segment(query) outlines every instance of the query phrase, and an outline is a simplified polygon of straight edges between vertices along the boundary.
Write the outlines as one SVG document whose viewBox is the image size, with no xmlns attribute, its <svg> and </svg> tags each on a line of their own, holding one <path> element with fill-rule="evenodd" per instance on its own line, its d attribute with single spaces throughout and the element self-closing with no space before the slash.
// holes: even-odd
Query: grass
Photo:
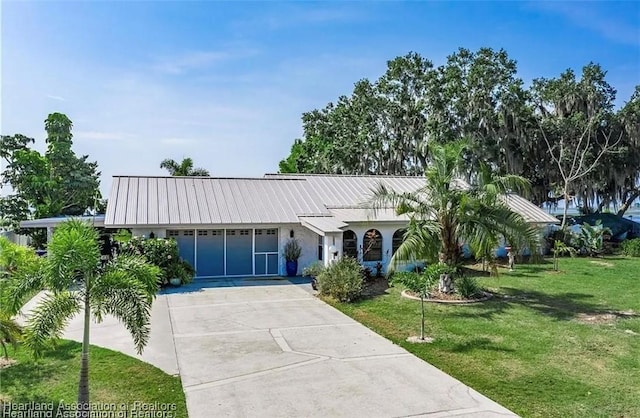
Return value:
<svg viewBox="0 0 640 418">
<path fill-rule="evenodd" d="M 170 376 L 153 366 L 121 353 L 95 346 L 90 347 L 90 402 L 101 405 L 114 403 L 120 411 L 122 403 L 127 405 L 130 411 L 135 401 L 160 407 L 156 402 L 162 404 L 174 404 L 176 408 L 173 416 L 178 418 L 187 417 L 185 398 L 179 377 Z M 10 357 L 17 360 L 16 364 L 0 370 L 0 408 L 2 403 L 53 403 L 55 417 L 59 404 L 66 405 L 76 403 L 80 363 L 81 344 L 72 341 L 61 340 L 55 350 L 46 353 L 44 357 L 36 361 L 26 349 L 10 350 Z"/>
<path fill-rule="evenodd" d="M 426 334 L 435 338 L 434 344 L 412 344 L 405 341 L 408 336 L 419 335 L 420 319 L 419 302 L 400 298 L 400 288 L 390 288 L 385 294 L 350 304 L 331 302 L 335 307 L 418 356 L 524 417 L 640 417 L 640 279 L 640 259 L 611 257 L 604 259 L 560 259 L 560 273 L 553 272 L 550 263 L 538 265 L 519 265 L 514 272 L 502 271 L 498 278 L 483 277 L 478 279 L 481 286 L 502 296 L 482 303 L 467 305 L 426 304 Z M 615 317 L 611 312 L 632 311 L 630 315 Z M 604 320 L 584 321 L 585 316 Z"/>
</svg>

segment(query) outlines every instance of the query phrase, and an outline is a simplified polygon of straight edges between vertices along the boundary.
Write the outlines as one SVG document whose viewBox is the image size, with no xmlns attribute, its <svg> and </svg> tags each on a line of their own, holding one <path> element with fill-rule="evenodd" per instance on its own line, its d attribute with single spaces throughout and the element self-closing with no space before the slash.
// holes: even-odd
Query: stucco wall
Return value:
<svg viewBox="0 0 640 418">
<path fill-rule="evenodd" d="M 282 256 L 282 250 L 284 245 L 290 238 L 290 233 L 293 229 L 294 234 L 294 238 L 298 240 L 302 250 L 300 259 L 298 261 L 298 275 L 301 275 L 303 269 L 318 260 L 318 235 L 312 231 L 299 225 L 280 226 L 280 254 L 279 269 L 280 275 L 286 275 L 285 259 Z"/>
<path fill-rule="evenodd" d="M 375 270 L 374 268 L 377 263 L 376 261 L 362 262 L 362 249 L 365 233 L 371 229 L 376 229 L 382 234 L 382 257 L 383 271 L 386 271 L 390 259 L 392 255 L 392 242 L 393 234 L 398 230 L 406 227 L 406 223 L 380 224 L 375 225 L 370 223 L 352 223 L 344 230 L 350 230 L 356 233 L 357 237 L 357 245 L 359 253 L 359 258 L 362 264 Z"/>
<path fill-rule="evenodd" d="M 166 228 L 156 228 L 150 227 L 152 228 L 132 228 L 131 230 L 133 237 L 139 237 L 143 236 L 147 238 L 150 236 L 151 232 L 153 232 L 156 238 L 166 238 Z M 183 229 L 188 229 L 187 227 Z"/>
</svg>

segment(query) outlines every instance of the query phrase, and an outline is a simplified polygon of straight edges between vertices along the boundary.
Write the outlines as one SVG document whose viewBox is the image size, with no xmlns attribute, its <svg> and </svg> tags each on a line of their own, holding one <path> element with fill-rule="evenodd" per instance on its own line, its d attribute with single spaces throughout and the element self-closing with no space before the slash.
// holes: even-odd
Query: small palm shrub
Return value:
<svg viewBox="0 0 640 418">
<path fill-rule="evenodd" d="M 477 282 L 475 278 L 468 276 L 462 276 L 456 280 L 455 291 L 461 298 L 466 299 L 471 299 L 478 296 L 482 294 L 481 288 Z"/>
<path fill-rule="evenodd" d="M 636 239 L 627 240 L 622 243 L 622 250 L 625 255 L 635 257 L 640 257 L 640 238 L 634 238 Z"/>
<path fill-rule="evenodd" d="M 349 302 L 355 300 L 361 295 L 363 287 L 363 279 L 361 273 L 361 266 L 355 258 L 349 257 L 343 257 L 322 271 L 317 277 L 318 285 L 319 295 L 332 297 L 342 302 Z"/>
</svg>

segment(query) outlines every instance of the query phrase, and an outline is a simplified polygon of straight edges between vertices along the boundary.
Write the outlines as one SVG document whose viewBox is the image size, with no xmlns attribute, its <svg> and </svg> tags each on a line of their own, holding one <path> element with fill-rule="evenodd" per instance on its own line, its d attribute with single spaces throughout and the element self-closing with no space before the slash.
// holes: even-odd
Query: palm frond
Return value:
<svg viewBox="0 0 640 418">
<path fill-rule="evenodd" d="M 441 245 L 439 238 L 440 230 L 440 225 L 434 221 L 414 221 L 410 222 L 404 235 L 402 243 L 393 255 L 389 263 L 388 271 L 393 272 L 401 262 L 421 260 L 432 261 L 436 259 Z"/>
<path fill-rule="evenodd" d="M 67 291 L 53 293 L 46 296 L 30 314 L 25 330 L 24 343 L 28 347 L 33 351 L 34 355 L 39 356 L 46 346 L 48 341 L 59 338 L 64 330 L 70 319 L 81 310 L 79 298 L 77 294 Z"/>
<path fill-rule="evenodd" d="M 23 328 L 14 320 L 10 316 L 4 312 L 0 311 L 0 343 L 2 346 L 4 358 L 8 358 L 8 354 L 5 343 L 10 343 L 15 349 L 18 343 L 22 336 L 23 332 Z"/>
<path fill-rule="evenodd" d="M 106 314 L 112 315 L 120 320 L 125 326 L 132 336 L 137 352 L 141 353 L 149 338 L 150 330 L 150 322 L 152 299 L 149 295 L 147 286 L 124 270 L 108 270 L 95 285 L 92 296 L 92 309 L 95 317 L 99 320 Z"/>
<path fill-rule="evenodd" d="M 46 273 L 48 285 L 57 291 L 67 290 L 77 279 L 95 275 L 100 263 L 100 253 L 97 230 L 87 222 L 71 219 L 60 224 L 48 246 L 48 253 L 46 263 Z"/>
<path fill-rule="evenodd" d="M 106 268 L 105 275 L 100 281 L 109 280 L 109 273 L 115 271 L 120 271 L 124 272 L 131 278 L 138 281 L 145 290 L 148 301 L 151 302 L 156 296 L 161 278 L 162 270 L 153 264 L 147 263 L 145 259 L 139 256 L 135 256 L 121 255 L 108 264 Z"/>
</svg>

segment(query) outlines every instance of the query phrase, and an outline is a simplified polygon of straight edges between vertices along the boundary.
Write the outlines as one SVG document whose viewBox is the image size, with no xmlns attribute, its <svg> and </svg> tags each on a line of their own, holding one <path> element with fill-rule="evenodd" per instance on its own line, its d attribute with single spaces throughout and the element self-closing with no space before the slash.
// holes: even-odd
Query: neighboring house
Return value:
<svg viewBox="0 0 640 418">
<path fill-rule="evenodd" d="M 262 178 L 155 177 L 133 176 L 114 176 L 104 223 L 105 228 L 130 228 L 134 236 L 174 237 L 178 243 L 180 255 L 195 267 L 197 277 L 254 276 L 284 275 L 285 263 L 281 256 L 284 243 L 292 237 L 298 240 L 303 248 L 298 271 L 316 261 L 328 264 L 332 259 L 347 255 L 356 257 L 366 265 L 373 266 L 379 262 L 385 267 L 402 240 L 402 235 L 409 219 L 396 216 L 393 207 L 380 211 L 375 216 L 363 206 L 379 182 L 399 192 L 413 192 L 424 185 L 423 177 L 315 175 L 283 175 L 269 174 Z M 545 225 L 558 221 L 527 200 L 515 195 L 508 195 L 507 204 L 533 224 Z"/>
</svg>

